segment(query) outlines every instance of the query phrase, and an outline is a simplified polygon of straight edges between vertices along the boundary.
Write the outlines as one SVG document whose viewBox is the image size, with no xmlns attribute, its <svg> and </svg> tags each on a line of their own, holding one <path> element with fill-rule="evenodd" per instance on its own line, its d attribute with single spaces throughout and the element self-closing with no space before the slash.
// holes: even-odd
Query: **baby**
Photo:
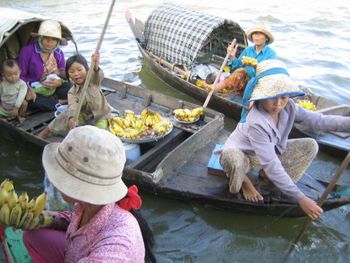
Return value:
<svg viewBox="0 0 350 263">
<path fill-rule="evenodd" d="M 21 124 L 24 120 L 24 116 L 27 109 L 28 104 L 25 98 L 27 91 L 27 86 L 25 82 L 20 79 L 20 69 L 16 61 L 12 59 L 6 59 L 2 64 L 2 75 L 4 79 L 0 84 L 0 118 L 5 119 L 11 119 L 16 118 Z"/>
</svg>

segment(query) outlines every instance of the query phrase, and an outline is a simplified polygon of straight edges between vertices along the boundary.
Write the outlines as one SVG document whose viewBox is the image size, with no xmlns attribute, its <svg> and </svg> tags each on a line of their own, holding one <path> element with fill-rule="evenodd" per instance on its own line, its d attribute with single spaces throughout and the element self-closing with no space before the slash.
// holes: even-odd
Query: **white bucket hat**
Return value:
<svg viewBox="0 0 350 263">
<path fill-rule="evenodd" d="M 306 94 L 298 88 L 289 76 L 289 75 L 282 73 L 284 71 L 286 74 L 286 67 L 284 63 L 278 60 L 264 60 L 257 65 L 256 74 L 257 79 L 264 73 L 268 73 L 265 71 L 275 69 L 277 73 L 275 75 L 274 73 L 261 77 L 258 81 L 254 89 L 250 98 L 250 101 L 253 101 L 269 99 L 273 99 L 280 96 L 288 96 L 292 97 L 297 96 L 302 96 Z"/>
<path fill-rule="evenodd" d="M 61 44 L 65 44 L 66 43 L 66 39 L 62 38 L 62 31 L 60 23 L 54 20 L 46 20 L 41 23 L 39 28 L 38 33 L 31 33 L 32 36 L 37 36 L 50 37 L 58 39 L 61 43 Z"/>
<path fill-rule="evenodd" d="M 257 32 L 263 33 L 268 38 L 267 43 L 268 44 L 270 44 L 274 42 L 274 37 L 270 30 L 263 24 L 259 24 L 248 30 L 247 34 L 247 38 L 252 42 L 253 42 L 252 37 L 253 34 Z"/>
<path fill-rule="evenodd" d="M 127 193 L 127 188 L 122 179 L 122 173 L 126 159 L 124 147 L 120 139 L 107 131 L 92 126 L 86 125 L 87 126 L 78 127 L 70 131 L 64 140 L 60 143 L 52 143 L 45 146 L 42 159 L 43 165 L 50 181 L 59 191 L 72 198 L 88 203 L 98 205 L 103 205 L 116 202 L 122 199 Z"/>
</svg>

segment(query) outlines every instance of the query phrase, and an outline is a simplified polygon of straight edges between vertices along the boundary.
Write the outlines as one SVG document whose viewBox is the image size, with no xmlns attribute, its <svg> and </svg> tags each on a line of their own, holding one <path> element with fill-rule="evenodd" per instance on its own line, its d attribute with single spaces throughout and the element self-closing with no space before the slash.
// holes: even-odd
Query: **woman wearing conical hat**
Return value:
<svg viewBox="0 0 350 263">
<path fill-rule="evenodd" d="M 288 139 L 290 133 L 294 123 L 301 123 L 308 128 L 319 131 L 350 131 L 350 117 L 326 115 L 317 112 L 309 111 L 295 104 L 291 97 L 305 94 L 293 82 L 289 76 L 283 63 L 277 60 L 265 60 L 257 65 L 257 82 L 250 99 L 253 103 L 247 115 L 245 122 L 240 122 L 227 140 L 221 153 L 221 163 L 229 179 L 229 188 L 231 193 L 238 193 L 241 189 L 245 199 L 254 202 L 263 201 L 263 195 L 256 190 L 246 173 L 252 170 L 258 170 L 283 193 L 296 201 L 307 215 L 313 219 L 318 218 L 323 211 L 318 205 L 301 191 L 295 183 L 300 179 L 317 154 L 318 146 L 317 142 L 312 138 Z"/>
</svg>

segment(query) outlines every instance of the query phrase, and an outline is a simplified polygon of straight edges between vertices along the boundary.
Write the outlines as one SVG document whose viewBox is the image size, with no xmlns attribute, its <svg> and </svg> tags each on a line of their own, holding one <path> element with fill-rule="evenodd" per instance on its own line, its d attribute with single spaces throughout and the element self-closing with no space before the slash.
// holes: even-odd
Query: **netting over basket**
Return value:
<svg viewBox="0 0 350 263">
<path fill-rule="evenodd" d="M 199 53 L 203 54 L 210 53 L 225 57 L 227 46 L 235 37 L 242 48 L 247 45 L 247 41 L 245 33 L 239 25 L 233 21 L 195 11 L 188 10 L 176 5 L 169 3 L 164 3 L 153 11 L 146 22 L 144 32 L 146 48 L 149 51 L 171 63 L 183 65 L 192 65 L 199 55 Z"/>
</svg>

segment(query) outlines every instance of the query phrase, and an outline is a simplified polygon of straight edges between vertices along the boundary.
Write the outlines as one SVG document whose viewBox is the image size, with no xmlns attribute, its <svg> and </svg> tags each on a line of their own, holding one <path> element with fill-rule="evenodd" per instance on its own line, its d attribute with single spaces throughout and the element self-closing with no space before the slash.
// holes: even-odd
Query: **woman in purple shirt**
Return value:
<svg viewBox="0 0 350 263">
<path fill-rule="evenodd" d="M 296 201 L 307 215 L 313 219 L 318 218 L 323 211 L 314 201 L 304 195 L 295 183 L 300 179 L 317 154 L 318 146 L 315 140 L 310 138 L 294 139 L 287 138 L 295 122 L 300 123 L 316 131 L 350 131 L 350 117 L 323 115 L 321 113 L 308 111 L 297 105 L 289 97 L 305 94 L 298 89 L 288 75 L 284 64 L 277 60 L 265 60 L 257 65 L 257 81 L 250 100 L 253 104 L 249 111 L 245 122 L 240 122 L 225 144 L 221 156 L 221 163 L 229 179 L 230 192 L 236 193 L 242 190 L 245 199 L 255 202 L 263 200 L 263 196 L 256 190 L 246 173 L 252 170 L 261 170 L 270 181 L 284 193 Z"/>
<path fill-rule="evenodd" d="M 118 138 L 107 131 L 87 125 L 71 130 L 61 143 L 51 143 L 44 148 L 43 157 L 43 165 L 49 180 L 61 193 L 64 200 L 70 203 L 74 203 L 74 210 L 65 212 L 44 212 L 55 216 L 54 221 L 49 227 L 31 231 L 25 231 L 23 237 L 25 245 L 34 262 L 48 262 L 52 263 L 65 262 L 69 263 L 98 262 L 114 262 L 127 263 L 156 262 L 152 249 L 154 242 L 152 233 L 146 222 L 135 209 L 139 209 L 142 202 L 135 185 L 128 189 L 122 180 L 122 174 L 126 160 L 125 151 L 122 143 Z"/>
<path fill-rule="evenodd" d="M 21 79 L 28 83 L 31 88 L 28 92 L 27 99 L 30 100 L 29 107 L 30 109 L 37 108 L 44 111 L 51 111 L 56 110 L 55 105 L 58 103 L 63 104 L 67 103 L 67 94 L 71 84 L 65 79 L 65 59 L 62 50 L 58 48 L 59 44 L 65 41 L 62 37 L 60 24 L 56 21 L 51 20 L 47 20 L 41 23 L 38 33 L 33 33 L 31 34 L 38 37 L 37 41 L 22 48 L 20 52 L 18 62 L 21 69 Z M 32 94 L 34 90 L 36 94 Z"/>
</svg>

